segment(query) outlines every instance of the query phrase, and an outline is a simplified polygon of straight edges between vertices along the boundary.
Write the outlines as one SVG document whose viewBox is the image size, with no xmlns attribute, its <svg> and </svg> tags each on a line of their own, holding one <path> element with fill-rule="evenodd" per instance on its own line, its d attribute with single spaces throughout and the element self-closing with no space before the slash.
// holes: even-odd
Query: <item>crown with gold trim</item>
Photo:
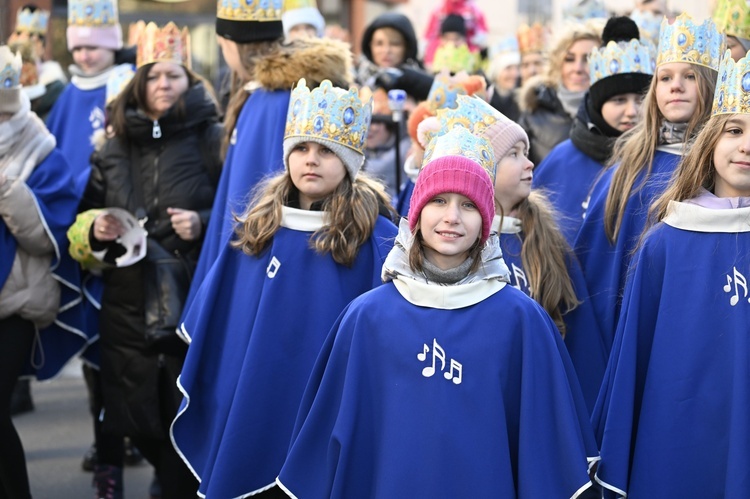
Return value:
<svg viewBox="0 0 750 499">
<path fill-rule="evenodd" d="M 13 53 L 7 45 L 2 45 L 0 48 L 0 89 L 8 90 L 15 89 L 20 87 L 20 80 L 22 69 L 22 58 L 20 52 Z"/>
<path fill-rule="evenodd" d="M 496 110 L 486 102 L 480 98 L 461 95 L 457 97 L 457 104 L 455 108 L 445 108 L 438 111 L 436 116 L 440 122 L 440 130 L 451 130 L 457 127 L 461 127 L 467 129 L 471 134 L 480 135 L 489 127 L 501 119 L 507 119 L 502 116 L 500 112 Z"/>
<path fill-rule="evenodd" d="M 191 68 L 190 45 L 190 35 L 186 26 L 181 30 L 172 22 L 167 23 L 163 28 L 159 28 L 155 23 L 151 22 L 145 26 L 138 39 L 136 65 L 139 68 L 146 64 L 158 62 L 170 62 L 182 65 L 187 68 Z"/>
<path fill-rule="evenodd" d="M 750 7 L 745 0 L 719 0 L 713 18 L 719 31 L 727 35 L 741 38 L 750 39 Z"/>
<path fill-rule="evenodd" d="M 464 95 L 468 92 L 462 83 L 468 79 L 468 74 L 464 71 L 458 73 L 453 76 L 451 76 L 447 68 L 443 68 L 434 78 L 429 94 L 425 102 L 429 108 L 433 113 L 442 108 L 447 107 L 452 108 L 456 106 L 456 99 L 458 95 Z"/>
<path fill-rule="evenodd" d="M 671 25 L 664 17 L 661 27 L 657 61 L 657 66 L 667 63 L 676 62 L 682 62 L 699 65 L 718 70 L 720 58 L 725 48 L 724 36 L 720 34 L 712 20 L 708 19 L 701 24 L 695 24 L 688 13 L 682 13 Z"/>
<path fill-rule="evenodd" d="M 423 166 L 441 157 L 450 156 L 461 156 L 469 159 L 480 165 L 488 174 L 494 183 L 495 175 L 495 159 L 493 150 L 489 142 L 485 138 L 473 134 L 465 128 L 461 127 L 457 127 L 447 131 L 444 133 L 433 138 L 426 147 L 422 164 Z"/>
<path fill-rule="evenodd" d="M 283 0 L 217 0 L 217 18 L 236 21 L 281 21 L 283 7 Z"/>
<path fill-rule="evenodd" d="M 308 8 L 312 7 L 317 9 L 317 4 L 316 0 L 283 0 L 283 11 L 295 10 L 304 8 Z"/>
<path fill-rule="evenodd" d="M 714 97 L 712 109 L 712 115 L 721 114 L 750 114 L 750 57 L 746 56 L 735 62 L 728 49 L 721 61 Z"/>
<path fill-rule="evenodd" d="M 46 35 L 48 27 L 50 12 L 45 10 L 39 9 L 33 12 L 27 8 L 18 9 L 15 31 L 36 35 Z"/>
<path fill-rule="evenodd" d="M 116 0 L 68 0 L 68 26 L 74 26 L 101 27 L 118 25 L 119 21 L 117 4 Z"/>
<path fill-rule="evenodd" d="M 432 67 L 432 71 L 436 73 L 446 68 L 450 73 L 457 73 L 461 71 L 465 71 L 471 73 L 475 71 L 477 67 L 479 59 L 477 54 L 471 51 L 466 43 L 458 45 L 451 43 L 442 43 L 436 50 L 433 58 Z"/>
<path fill-rule="evenodd" d="M 589 57 L 589 63 L 590 81 L 592 85 L 598 81 L 617 74 L 634 73 L 641 73 L 653 75 L 656 67 L 656 48 L 648 42 L 644 43 L 632 38 L 629 42 L 619 42 L 611 41 L 604 47 L 593 49 Z"/>
<path fill-rule="evenodd" d="M 662 19 L 663 16 L 659 16 L 650 11 L 646 11 L 634 10 L 629 16 L 636 24 L 638 26 L 641 40 L 651 42 L 654 46 L 658 45 Z"/>
<path fill-rule="evenodd" d="M 124 64 L 115 67 L 108 77 L 106 84 L 106 96 L 105 101 L 108 106 L 122 91 L 132 79 L 135 74 L 134 68 L 128 64 Z"/>
<path fill-rule="evenodd" d="M 532 52 L 546 52 L 549 39 L 549 30 L 540 23 L 535 23 L 532 25 L 522 24 L 517 30 L 518 49 L 521 54 Z"/>
<path fill-rule="evenodd" d="M 356 89 L 345 90 L 333 86 L 329 80 L 324 80 L 318 87 L 311 90 L 306 86 L 306 81 L 303 77 L 291 93 L 284 138 L 295 137 L 305 137 L 325 139 L 352 149 L 360 154 L 364 154 L 365 141 L 372 114 L 372 104 L 371 95 L 362 100 Z"/>
</svg>

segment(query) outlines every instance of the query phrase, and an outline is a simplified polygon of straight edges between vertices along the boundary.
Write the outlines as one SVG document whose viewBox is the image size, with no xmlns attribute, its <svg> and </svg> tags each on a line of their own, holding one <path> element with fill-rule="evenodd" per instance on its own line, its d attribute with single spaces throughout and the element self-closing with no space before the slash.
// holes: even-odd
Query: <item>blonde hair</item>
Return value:
<svg viewBox="0 0 750 499">
<path fill-rule="evenodd" d="M 644 99 L 644 104 L 641 111 L 644 115 L 632 129 L 624 133 L 616 140 L 609 165 L 619 164 L 612 177 L 606 199 L 604 221 L 606 234 L 610 242 L 614 243 L 619 233 L 627 203 L 631 195 L 641 187 L 650 173 L 655 153 L 659 143 L 659 133 L 664 117 L 658 106 L 656 98 L 656 87 L 658 83 L 658 69 L 654 76 Z M 689 121 L 686 132 L 686 146 L 691 137 L 698 132 L 710 114 L 717 76 L 717 71 L 703 66 L 693 65 L 697 80 L 698 103 L 695 111 Z M 635 181 L 641 172 L 645 172 L 644 179 L 640 185 L 634 187 Z"/>
<path fill-rule="evenodd" d="M 604 27 L 600 21 L 593 20 L 589 20 L 583 23 L 573 22 L 567 23 L 557 37 L 548 57 L 548 61 L 545 79 L 553 84 L 560 84 L 562 79 L 562 67 L 566 54 L 575 42 L 582 40 L 589 40 L 594 41 L 597 45 L 601 45 L 601 33 Z"/>
<path fill-rule="evenodd" d="M 366 242 L 372 234 L 381 206 L 386 206 L 394 214 L 385 186 L 378 181 L 360 172 L 354 181 L 347 175 L 330 196 L 323 201 L 322 208 L 328 215 L 328 223 L 313 234 L 310 239 L 310 248 L 322 255 L 328 252 L 337 263 L 350 267 L 356 259 L 360 246 Z M 250 255 L 257 256 L 264 250 L 280 227 L 283 207 L 291 194 L 296 190 L 288 170 L 261 183 L 255 190 L 252 201 L 245 212 L 240 216 L 235 218 L 238 224 L 235 230 L 237 238 L 231 245 Z"/>
<path fill-rule="evenodd" d="M 568 261 L 574 260 L 572 250 L 557 226 L 555 210 L 545 194 L 540 191 L 532 191 L 527 198 L 520 202 L 516 208 L 518 217 L 521 221 L 524 236 L 521 251 L 522 263 L 528 277 L 531 297 L 547 311 L 564 337 L 566 333 L 563 315 L 574 309 L 580 304 L 568 270 Z M 498 211 L 504 217 L 501 206 Z"/>
</svg>

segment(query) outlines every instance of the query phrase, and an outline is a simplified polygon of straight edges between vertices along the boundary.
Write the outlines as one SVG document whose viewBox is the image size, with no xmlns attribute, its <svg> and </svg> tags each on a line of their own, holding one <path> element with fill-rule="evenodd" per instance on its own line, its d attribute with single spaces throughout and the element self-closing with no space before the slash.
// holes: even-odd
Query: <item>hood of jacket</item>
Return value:
<svg viewBox="0 0 750 499">
<path fill-rule="evenodd" d="M 369 61 L 374 62 L 370 46 L 374 32 L 378 29 L 386 27 L 392 28 L 401 33 L 406 42 L 406 49 L 404 54 L 405 62 L 411 61 L 417 61 L 418 48 L 418 44 L 414 29 L 410 20 L 402 14 L 394 12 L 387 12 L 377 17 L 365 30 L 362 37 L 361 48 L 363 54 Z"/>
<path fill-rule="evenodd" d="M 545 109 L 555 113 L 564 113 L 566 114 L 557 95 L 557 85 L 544 76 L 537 75 L 531 78 L 524 84 L 519 93 L 519 105 L 522 111 L 532 113 L 540 109 Z"/>
<path fill-rule="evenodd" d="M 253 78 L 260 86 L 267 90 L 290 90 L 302 77 L 306 78 L 308 88 L 317 87 L 322 81 L 328 79 L 336 86 L 347 88 L 352 84 L 352 56 L 348 44 L 337 40 L 327 39 L 311 39 L 294 40 L 280 44 L 278 48 L 259 60 L 255 66 Z"/>
</svg>

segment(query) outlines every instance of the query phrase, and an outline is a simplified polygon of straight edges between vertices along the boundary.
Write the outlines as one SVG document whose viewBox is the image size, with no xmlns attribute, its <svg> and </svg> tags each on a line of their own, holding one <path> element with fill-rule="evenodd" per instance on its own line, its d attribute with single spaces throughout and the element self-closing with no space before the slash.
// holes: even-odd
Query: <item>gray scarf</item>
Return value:
<svg viewBox="0 0 750 499">
<path fill-rule="evenodd" d="M 676 144 L 685 142 L 686 137 L 685 137 L 688 125 L 687 123 L 673 123 L 665 119 L 662 123 L 659 133 L 659 144 Z"/>
<path fill-rule="evenodd" d="M 575 118 L 586 91 L 580 91 L 576 92 L 570 91 L 561 85 L 559 85 L 557 89 L 557 94 L 564 110 L 571 118 Z"/>
<path fill-rule="evenodd" d="M 465 278 L 469 273 L 470 268 L 474 260 L 471 258 L 467 258 L 464 262 L 457 267 L 445 270 L 441 269 L 433 264 L 428 260 L 424 258 L 423 265 L 423 271 L 428 280 L 440 284 L 453 284 Z"/>
</svg>

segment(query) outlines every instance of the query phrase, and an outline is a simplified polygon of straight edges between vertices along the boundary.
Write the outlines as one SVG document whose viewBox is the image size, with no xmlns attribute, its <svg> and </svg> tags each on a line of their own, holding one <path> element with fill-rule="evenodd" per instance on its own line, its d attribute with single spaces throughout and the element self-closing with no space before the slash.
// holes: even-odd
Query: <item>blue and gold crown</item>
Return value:
<svg viewBox="0 0 750 499">
<path fill-rule="evenodd" d="M 477 97 L 471 97 L 463 95 L 457 97 L 457 106 L 454 108 L 446 108 L 442 109 L 437 112 L 437 117 L 440 123 L 440 130 L 451 130 L 457 127 L 461 127 L 467 129 L 471 134 L 480 135 L 490 126 L 496 123 L 503 116 L 485 101 Z"/>
<path fill-rule="evenodd" d="M 50 12 L 45 10 L 39 9 L 33 12 L 27 8 L 18 9 L 15 31 L 36 35 L 46 35 L 48 27 Z"/>
<path fill-rule="evenodd" d="M 629 17 L 637 24 L 640 34 L 640 40 L 651 42 L 654 46 L 658 45 L 662 19 L 663 16 L 659 16 L 650 11 L 644 10 L 646 11 L 634 10 Z"/>
<path fill-rule="evenodd" d="M 744 0 L 718 0 L 716 10 L 713 17 L 719 31 L 727 35 L 746 39 L 750 39 L 750 5 Z"/>
<path fill-rule="evenodd" d="M 746 56 L 735 62 L 727 50 L 721 62 L 714 97 L 712 109 L 712 115 L 723 114 L 750 114 L 750 57 Z"/>
<path fill-rule="evenodd" d="M 425 150 L 422 165 L 426 165 L 430 162 L 441 157 L 450 156 L 461 156 L 469 159 L 479 164 L 488 174 L 494 183 L 496 166 L 493 150 L 489 142 L 485 138 L 473 134 L 467 129 L 463 127 L 456 127 L 431 139 Z"/>
<path fill-rule="evenodd" d="M 68 25 L 73 26 L 102 27 L 118 25 L 119 21 L 117 4 L 116 0 L 68 0 Z"/>
<path fill-rule="evenodd" d="M 634 39 L 627 42 L 619 42 L 611 41 L 604 47 L 593 49 L 589 57 L 590 82 L 592 85 L 600 80 L 617 74 L 634 73 L 641 73 L 653 75 L 656 67 L 655 54 L 656 50 L 652 44 Z"/>
<path fill-rule="evenodd" d="M 0 89 L 4 89 L 6 90 L 18 88 L 20 87 L 20 80 L 22 68 L 22 58 L 20 52 L 13 53 L 7 45 L 2 45 L 0 48 Z"/>
<path fill-rule="evenodd" d="M 283 5 L 283 0 L 217 0 L 217 18 L 235 21 L 281 21 Z"/>
<path fill-rule="evenodd" d="M 689 14 L 683 13 L 670 25 L 666 18 L 662 21 L 658 51 L 657 66 L 667 63 L 676 62 L 682 62 L 699 65 L 718 70 L 720 58 L 725 48 L 724 37 L 720 34 L 712 20 L 708 19 L 701 24 L 695 24 Z"/>
<path fill-rule="evenodd" d="M 124 64 L 115 67 L 108 77 L 106 84 L 106 97 L 105 102 L 108 105 L 118 96 L 135 75 L 135 68 L 129 64 Z"/>
<path fill-rule="evenodd" d="M 454 76 L 451 76 L 447 68 L 443 68 L 435 77 L 426 101 L 427 105 L 434 113 L 439 109 L 446 107 L 453 108 L 456 106 L 456 99 L 458 95 L 465 95 L 467 92 L 462 82 L 468 78 L 467 72 L 460 72 Z"/>
<path fill-rule="evenodd" d="M 325 80 L 316 88 L 311 90 L 306 86 L 306 81 L 303 77 L 291 93 L 284 138 L 295 137 L 305 137 L 325 139 L 352 149 L 360 154 L 364 154 L 365 141 L 372 114 L 371 96 L 362 101 L 356 89 L 345 90 L 333 86 L 329 80 Z"/>
</svg>

